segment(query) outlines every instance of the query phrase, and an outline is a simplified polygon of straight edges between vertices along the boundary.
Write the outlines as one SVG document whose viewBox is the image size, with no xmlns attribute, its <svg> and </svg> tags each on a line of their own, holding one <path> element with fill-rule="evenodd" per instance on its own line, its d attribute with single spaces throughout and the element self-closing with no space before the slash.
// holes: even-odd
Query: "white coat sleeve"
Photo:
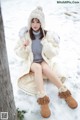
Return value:
<svg viewBox="0 0 80 120">
<path fill-rule="evenodd" d="M 44 39 L 43 44 L 44 44 L 43 47 L 44 54 L 45 54 L 48 59 L 49 57 L 49 59 L 54 57 L 54 56 L 58 55 L 59 51 L 59 37 L 57 35 L 56 37 L 53 35 L 52 35 L 47 39 L 49 40 Z"/>
<path fill-rule="evenodd" d="M 54 57 L 55 56 L 59 54 L 59 48 L 60 38 L 56 33 L 52 33 L 51 38 L 50 40 L 49 38 L 49 43 L 50 43 L 52 47 L 51 48 L 53 52 Z"/>
<path fill-rule="evenodd" d="M 23 59 L 27 59 L 30 51 L 30 47 L 29 46 L 25 47 L 23 44 L 23 40 L 19 40 L 17 43 L 15 48 L 14 49 L 15 52 L 17 56 L 21 57 Z"/>
</svg>

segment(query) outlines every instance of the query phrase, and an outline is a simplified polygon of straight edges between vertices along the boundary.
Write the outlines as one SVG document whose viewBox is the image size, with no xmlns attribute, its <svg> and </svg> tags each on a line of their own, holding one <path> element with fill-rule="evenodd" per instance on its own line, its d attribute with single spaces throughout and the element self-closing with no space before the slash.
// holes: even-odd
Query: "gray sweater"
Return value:
<svg viewBox="0 0 80 120">
<path fill-rule="evenodd" d="M 38 32 L 34 32 L 33 30 L 33 34 L 35 35 L 35 40 L 32 40 L 32 48 L 33 56 L 33 60 L 34 62 L 38 62 L 38 63 L 43 61 L 42 54 L 41 56 L 42 50 L 42 46 L 40 36 L 40 31 Z"/>
</svg>

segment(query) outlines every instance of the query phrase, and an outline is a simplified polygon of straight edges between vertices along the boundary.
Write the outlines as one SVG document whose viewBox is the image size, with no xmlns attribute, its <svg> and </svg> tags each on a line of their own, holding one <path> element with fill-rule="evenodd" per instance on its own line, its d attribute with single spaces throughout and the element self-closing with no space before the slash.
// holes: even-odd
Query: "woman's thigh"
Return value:
<svg viewBox="0 0 80 120">
<path fill-rule="evenodd" d="M 47 64 L 44 60 L 41 64 L 43 74 L 47 74 L 50 70 L 51 72 L 51 70 L 48 64 Z"/>
<path fill-rule="evenodd" d="M 31 64 L 30 71 L 35 72 L 41 70 L 42 70 L 41 65 L 42 64 L 36 63 L 32 62 L 34 63 Z"/>
</svg>

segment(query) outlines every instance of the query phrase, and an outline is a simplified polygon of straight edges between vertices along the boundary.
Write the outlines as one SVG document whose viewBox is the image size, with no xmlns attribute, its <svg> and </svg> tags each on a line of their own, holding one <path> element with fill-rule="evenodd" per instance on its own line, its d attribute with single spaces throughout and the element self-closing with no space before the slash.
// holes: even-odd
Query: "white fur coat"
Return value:
<svg viewBox="0 0 80 120">
<path fill-rule="evenodd" d="M 33 94 L 37 94 L 36 88 L 36 84 L 34 78 L 34 74 L 30 72 L 30 68 L 31 64 L 33 61 L 33 54 L 31 48 L 31 43 L 32 43 L 28 32 L 26 33 L 25 33 L 17 43 L 16 48 L 15 46 L 15 51 L 18 56 L 21 57 L 23 62 L 22 63 L 21 68 L 19 68 L 20 74 L 18 81 L 18 85 L 20 89 L 21 89 L 28 94 L 33 95 Z M 65 75 L 60 71 L 59 71 L 60 69 L 58 65 L 57 64 L 57 56 L 59 52 L 59 40 L 60 40 L 58 36 L 54 33 L 47 32 L 46 36 L 41 40 L 41 44 L 43 45 L 42 54 L 43 59 L 45 60 L 52 70 L 56 72 L 57 75 L 61 80 L 66 79 Z M 23 46 L 23 42 L 26 40 L 29 40 L 30 43 L 27 47 Z M 45 79 L 45 76 L 42 77 Z"/>
</svg>

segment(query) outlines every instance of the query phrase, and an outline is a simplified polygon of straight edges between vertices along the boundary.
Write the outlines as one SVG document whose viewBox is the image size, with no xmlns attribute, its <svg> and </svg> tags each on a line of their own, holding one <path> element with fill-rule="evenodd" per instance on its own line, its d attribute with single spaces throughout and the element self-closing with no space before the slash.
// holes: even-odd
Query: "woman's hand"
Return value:
<svg viewBox="0 0 80 120">
<path fill-rule="evenodd" d="M 29 45 L 30 41 L 29 43 L 29 40 L 25 40 L 23 44 L 25 47 Z"/>
</svg>

